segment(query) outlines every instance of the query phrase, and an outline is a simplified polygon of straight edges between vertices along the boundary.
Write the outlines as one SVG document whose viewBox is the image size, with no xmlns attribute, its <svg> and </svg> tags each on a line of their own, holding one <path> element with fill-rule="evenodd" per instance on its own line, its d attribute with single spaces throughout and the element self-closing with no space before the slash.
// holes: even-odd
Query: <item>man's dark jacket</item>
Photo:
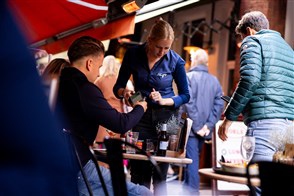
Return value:
<svg viewBox="0 0 294 196">
<path fill-rule="evenodd" d="M 119 133 L 125 133 L 138 123 L 144 113 L 144 110 L 142 106 L 137 106 L 129 113 L 119 113 L 116 109 L 112 108 L 104 97 L 100 89 L 95 85 L 87 80 L 86 76 L 79 70 L 73 67 L 67 67 L 62 70 L 59 83 L 59 88 L 57 102 L 57 107 L 58 107 L 63 120 L 63 128 L 70 130 L 75 135 L 84 139 L 88 144 L 92 144 L 95 139 L 99 125 L 101 125 L 114 132 Z M 79 156 L 81 157 L 83 166 L 87 163 L 91 155 L 88 146 L 83 144 L 82 140 L 77 140 L 76 144 L 78 148 Z"/>
</svg>

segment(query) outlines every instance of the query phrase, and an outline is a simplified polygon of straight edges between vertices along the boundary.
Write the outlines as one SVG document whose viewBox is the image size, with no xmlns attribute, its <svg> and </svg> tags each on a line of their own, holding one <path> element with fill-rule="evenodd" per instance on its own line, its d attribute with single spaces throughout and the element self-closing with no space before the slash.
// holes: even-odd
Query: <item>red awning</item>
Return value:
<svg viewBox="0 0 294 196">
<path fill-rule="evenodd" d="M 107 5 L 104 0 L 8 0 L 9 4 L 12 10 L 12 12 L 25 36 L 27 37 L 28 43 L 41 47 L 38 47 L 44 49 L 49 53 L 57 53 L 66 50 L 73 40 L 83 35 L 89 35 L 101 40 L 105 40 L 119 37 L 125 35 L 134 33 L 134 15 L 121 18 L 106 24 L 103 23 L 107 13 Z M 96 21 L 97 28 L 94 28 L 93 21 Z"/>
</svg>

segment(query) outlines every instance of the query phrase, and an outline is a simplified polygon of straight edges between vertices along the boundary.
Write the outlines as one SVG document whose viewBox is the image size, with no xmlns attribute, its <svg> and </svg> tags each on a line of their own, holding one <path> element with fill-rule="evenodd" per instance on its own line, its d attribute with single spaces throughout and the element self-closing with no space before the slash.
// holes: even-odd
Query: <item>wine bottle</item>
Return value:
<svg viewBox="0 0 294 196">
<path fill-rule="evenodd" d="M 156 155 L 159 156 L 166 156 L 166 152 L 168 145 L 167 127 L 167 124 L 162 124 L 161 130 L 158 138 L 158 145 Z"/>
</svg>

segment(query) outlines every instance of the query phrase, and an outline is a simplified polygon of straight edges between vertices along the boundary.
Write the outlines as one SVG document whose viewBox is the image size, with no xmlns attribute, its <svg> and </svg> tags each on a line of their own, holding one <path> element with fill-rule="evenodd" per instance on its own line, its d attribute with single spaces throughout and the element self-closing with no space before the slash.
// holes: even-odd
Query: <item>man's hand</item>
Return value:
<svg viewBox="0 0 294 196">
<path fill-rule="evenodd" d="M 120 89 L 119 90 L 119 95 L 122 96 L 125 101 L 125 104 L 128 106 L 132 106 L 128 101 L 129 97 L 133 95 L 135 92 L 134 90 L 131 90 L 127 88 L 124 89 L 122 88 Z"/>
<path fill-rule="evenodd" d="M 140 105 L 144 108 L 144 112 L 146 112 L 147 108 L 147 101 L 146 103 L 145 99 L 142 101 L 138 101 L 134 104 L 134 108 L 136 105 Z"/>
<path fill-rule="evenodd" d="M 228 137 L 227 136 L 227 132 L 232 123 L 232 121 L 228 120 L 225 118 L 223 122 L 220 126 L 218 130 L 218 135 L 221 140 L 226 141 Z"/>
<path fill-rule="evenodd" d="M 205 125 L 201 128 L 203 129 L 201 129 L 196 133 L 202 137 L 207 136 L 209 135 L 210 131 L 207 126 L 208 125 Z"/>
</svg>

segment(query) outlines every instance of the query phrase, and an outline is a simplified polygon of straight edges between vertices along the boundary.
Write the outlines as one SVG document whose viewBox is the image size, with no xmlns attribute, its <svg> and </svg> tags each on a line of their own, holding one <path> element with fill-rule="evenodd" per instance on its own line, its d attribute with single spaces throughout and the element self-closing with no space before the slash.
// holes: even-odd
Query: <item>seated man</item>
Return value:
<svg viewBox="0 0 294 196">
<path fill-rule="evenodd" d="M 138 123 L 140 119 L 143 115 L 147 107 L 146 101 L 136 103 L 133 109 L 130 113 L 120 113 L 109 105 L 99 88 L 93 83 L 99 75 L 99 69 L 104 58 L 104 46 L 100 41 L 88 36 L 84 36 L 79 38 L 73 42 L 68 51 L 68 55 L 70 63 L 70 67 L 66 67 L 61 71 L 57 102 L 57 108 L 60 109 L 61 118 L 63 123 L 63 128 L 70 130 L 74 135 L 84 139 L 88 144 L 92 144 L 95 139 L 99 125 L 101 125 L 114 132 L 119 133 L 125 133 Z M 82 140 L 78 139 L 74 141 L 75 143 L 85 172 L 87 176 L 94 195 L 104 195 L 103 189 L 96 171 L 96 167 L 92 161 L 89 148 Z M 127 187 L 128 195 L 152 195 L 149 189 L 143 186 L 136 185 L 127 181 Z M 109 170 L 105 168 L 100 167 L 109 195 L 113 195 L 113 189 Z M 88 193 L 86 186 L 80 171 L 78 174 L 78 187 L 80 195 L 87 195 Z"/>
</svg>

